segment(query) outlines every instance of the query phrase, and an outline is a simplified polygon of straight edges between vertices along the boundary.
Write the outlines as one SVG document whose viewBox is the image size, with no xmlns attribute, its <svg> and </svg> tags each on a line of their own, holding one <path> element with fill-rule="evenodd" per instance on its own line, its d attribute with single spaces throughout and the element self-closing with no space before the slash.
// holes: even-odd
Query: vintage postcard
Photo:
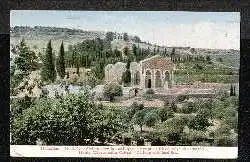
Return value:
<svg viewBox="0 0 250 162">
<path fill-rule="evenodd" d="M 216 158 L 236 159 L 238 154 L 238 126 L 239 92 L 240 40 L 240 12 L 208 12 L 152 11 L 79 11 L 12 10 L 10 14 L 10 99 L 10 152 L 12 157 L 109 157 L 142 158 Z"/>
</svg>

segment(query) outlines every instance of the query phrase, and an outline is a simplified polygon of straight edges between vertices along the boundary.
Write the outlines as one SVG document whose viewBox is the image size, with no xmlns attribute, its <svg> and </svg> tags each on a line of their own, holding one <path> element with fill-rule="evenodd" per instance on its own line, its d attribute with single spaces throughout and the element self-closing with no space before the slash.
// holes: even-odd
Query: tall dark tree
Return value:
<svg viewBox="0 0 250 162">
<path fill-rule="evenodd" d="M 159 45 L 157 48 L 157 53 L 159 53 L 160 52 Z"/>
<path fill-rule="evenodd" d="M 137 56 L 137 48 L 135 44 L 134 43 L 132 47 L 133 53 L 134 54 L 132 55 Z"/>
<path fill-rule="evenodd" d="M 43 58 L 43 65 L 41 70 L 41 74 L 42 80 L 47 82 L 49 81 L 54 82 L 56 78 L 56 73 L 55 68 L 53 55 L 52 51 L 51 40 L 50 40 L 47 46 L 46 52 Z"/>
<path fill-rule="evenodd" d="M 234 85 L 233 88 L 233 96 L 236 96 L 236 89 Z"/>
<path fill-rule="evenodd" d="M 77 67 L 76 72 L 78 76 L 80 75 L 79 68 L 80 64 L 79 66 L 79 61 L 77 61 L 76 67 L 76 69 Z"/>
<path fill-rule="evenodd" d="M 234 96 L 234 90 L 232 85 L 231 83 L 230 92 L 230 96 Z"/>
<path fill-rule="evenodd" d="M 123 50 L 124 55 L 127 56 L 129 55 L 129 51 L 128 47 L 125 47 Z"/>
<path fill-rule="evenodd" d="M 131 82 L 131 77 L 130 66 L 130 62 L 132 61 L 128 60 L 126 66 L 126 71 L 124 72 L 122 76 L 122 80 L 125 86 L 128 86 Z"/>
<path fill-rule="evenodd" d="M 58 75 L 62 78 L 64 78 L 65 74 L 65 59 L 64 46 L 62 41 L 60 48 L 59 54 L 57 60 L 57 71 Z"/>
<path fill-rule="evenodd" d="M 170 56 L 172 61 L 175 59 L 173 59 L 175 56 L 175 48 L 173 48 L 171 53 Z"/>
</svg>

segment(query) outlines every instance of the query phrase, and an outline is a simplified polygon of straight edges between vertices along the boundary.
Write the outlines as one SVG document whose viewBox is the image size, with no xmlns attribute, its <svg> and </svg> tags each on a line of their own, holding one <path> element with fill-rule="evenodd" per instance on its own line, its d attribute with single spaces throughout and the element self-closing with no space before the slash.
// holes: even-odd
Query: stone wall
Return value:
<svg viewBox="0 0 250 162">
<path fill-rule="evenodd" d="M 105 82 L 108 82 L 119 83 L 117 84 L 121 83 L 122 79 L 122 75 L 124 71 L 125 73 L 126 69 L 126 63 L 118 62 L 114 64 L 108 64 L 105 68 Z"/>
</svg>

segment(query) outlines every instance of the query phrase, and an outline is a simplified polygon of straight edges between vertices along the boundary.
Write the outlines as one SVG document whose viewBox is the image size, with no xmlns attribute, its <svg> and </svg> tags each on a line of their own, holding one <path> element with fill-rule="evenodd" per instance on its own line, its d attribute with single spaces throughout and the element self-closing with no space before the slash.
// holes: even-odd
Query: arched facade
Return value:
<svg viewBox="0 0 250 162">
<path fill-rule="evenodd" d="M 155 76 L 155 88 L 159 88 L 162 87 L 162 76 L 160 75 L 162 75 L 160 71 L 156 71 Z"/>
<path fill-rule="evenodd" d="M 164 58 L 158 55 L 152 57 L 141 61 L 140 64 L 140 68 L 141 82 L 140 87 L 143 88 L 169 88 L 173 83 L 173 72 L 175 68 L 173 63 L 170 59 Z M 143 82 L 144 84 L 141 83 Z"/>
<path fill-rule="evenodd" d="M 150 58 L 143 60 L 138 63 L 139 62 L 131 62 L 130 64 L 131 80 L 131 86 L 137 88 L 141 89 L 150 88 L 167 88 L 172 85 L 173 85 L 174 81 L 173 72 L 175 70 L 175 66 L 171 60 L 167 58 L 157 55 Z M 106 82 L 113 81 L 114 83 L 114 81 L 120 84 L 119 80 L 121 80 L 123 72 L 126 70 L 126 64 L 124 63 L 117 63 L 115 64 L 110 64 L 105 67 L 105 78 Z"/>
</svg>

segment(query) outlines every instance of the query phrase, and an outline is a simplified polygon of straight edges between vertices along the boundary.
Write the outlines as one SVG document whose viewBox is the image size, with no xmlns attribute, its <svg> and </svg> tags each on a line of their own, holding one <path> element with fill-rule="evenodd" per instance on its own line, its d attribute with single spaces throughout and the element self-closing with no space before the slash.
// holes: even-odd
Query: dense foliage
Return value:
<svg viewBox="0 0 250 162">
<path fill-rule="evenodd" d="M 181 112 L 178 104 L 165 103 L 164 107 L 156 109 L 152 108 L 147 108 L 135 102 L 129 107 L 114 107 L 99 105 L 95 104 L 90 94 L 88 92 L 76 95 L 69 94 L 65 96 L 59 96 L 53 99 L 45 96 L 39 100 L 32 100 L 27 97 L 25 99 L 16 101 L 11 103 L 11 126 L 12 144 L 35 144 L 37 139 L 42 139 L 46 144 L 71 145 L 96 145 L 96 138 L 103 145 L 108 142 L 119 144 L 125 142 L 126 145 L 131 145 L 131 140 L 137 140 L 148 139 L 154 145 L 187 145 L 218 146 L 237 146 L 237 134 L 238 130 L 237 126 L 238 120 L 238 100 L 236 96 L 230 96 L 227 94 L 222 94 L 213 100 L 201 99 L 197 99 L 193 101 L 185 100 L 180 103 L 183 109 L 192 107 L 192 110 Z M 115 87 L 111 85 L 112 93 L 119 92 Z"/>
<path fill-rule="evenodd" d="M 12 115 L 11 122 L 12 144 L 35 144 L 37 139 L 44 141 L 47 145 L 81 145 L 94 144 L 94 140 L 97 139 L 103 143 L 107 141 L 120 131 L 126 130 L 127 127 L 121 122 L 120 117 L 116 112 L 112 110 L 102 109 L 94 103 L 90 94 L 87 92 L 82 94 L 62 96 L 55 99 L 47 98 L 43 98 L 31 104 L 26 103 L 17 103 L 13 105 L 11 115 Z M 89 143 L 87 139 L 90 139 Z"/>
</svg>

